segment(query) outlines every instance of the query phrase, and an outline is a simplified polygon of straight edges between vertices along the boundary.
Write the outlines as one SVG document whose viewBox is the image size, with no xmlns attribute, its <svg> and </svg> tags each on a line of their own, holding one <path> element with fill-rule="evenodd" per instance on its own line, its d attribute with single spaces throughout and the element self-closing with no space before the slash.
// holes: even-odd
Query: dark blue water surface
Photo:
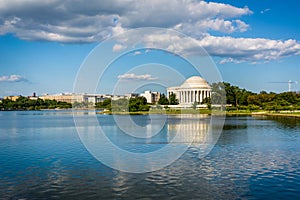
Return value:
<svg viewBox="0 0 300 200">
<path fill-rule="evenodd" d="M 93 157 L 86 149 L 77 135 L 71 111 L 21 111 L 19 112 L 0 112 L 0 199 L 157 199 L 296 199 L 300 199 L 300 120 L 293 118 L 271 118 L 244 116 L 234 117 L 227 117 L 221 136 L 210 154 L 199 160 L 196 148 L 192 145 L 190 149 L 179 159 L 169 166 L 157 171 L 137 174 L 121 172 L 107 167 Z M 160 134 L 153 137 L 152 142 L 142 143 L 123 134 L 117 127 L 111 115 L 97 115 L 99 122 L 110 136 L 112 141 L 134 151 L 146 152 L 161 147 L 157 145 L 167 143 L 170 130 L 176 129 L 179 122 L 178 117 L 170 115 Z M 137 124 L 147 125 L 150 117 L 146 115 L 131 116 Z M 197 128 L 199 124 L 194 118 L 190 120 L 185 120 L 185 125 Z M 88 119 L 91 113 L 81 111 L 80 117 Z M 198 116 L 199 120 L 204 120 L 208 117 Z M 87 119 L 86 126 L 95 126 L 95 124 L 89 124 Z"/>
</svg>

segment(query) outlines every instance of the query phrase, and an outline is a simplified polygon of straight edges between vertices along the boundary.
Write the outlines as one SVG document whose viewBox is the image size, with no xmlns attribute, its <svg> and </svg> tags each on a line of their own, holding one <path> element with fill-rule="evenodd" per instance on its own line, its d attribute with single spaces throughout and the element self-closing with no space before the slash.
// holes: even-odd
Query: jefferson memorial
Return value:
<svg viewBox="0 0 300 200">
<path fill-rule="evenodd" d="M 184 107 L 188 106 L 192 106 L 194 102 L 201 103 L 205 98 L 210 97 L 211 97 L 211 87 L 206 80 L 199 76 L 193 76 L 189 78 L 183 83 L 183 84 L 177 87 L 171 87 L 167 88 L 167 97 L 169 98 L 172 93 L 175 94 L 179 102 L 179 106 L 183 106 Z"/>
</svg>

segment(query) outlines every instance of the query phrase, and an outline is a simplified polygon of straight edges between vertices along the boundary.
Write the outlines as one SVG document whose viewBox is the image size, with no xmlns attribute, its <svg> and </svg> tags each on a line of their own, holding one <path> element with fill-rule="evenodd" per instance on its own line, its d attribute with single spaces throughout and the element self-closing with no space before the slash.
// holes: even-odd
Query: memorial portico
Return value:
<svg viewBox="0 0 300 200">
<path fill-rule="evenodd" d="M 186 80 L 181 86 L 177 87 L 171 87 L 167 88 L 167 94 L 168 98 L 173 92 L 175 95 L 179 102 L 179 105 L 186 106 L 192 106 L 194 102 L 201 103 L 205 98 L 210 97 L 211 97 L 211 88 L 209 84 L 208 84 L 206 80 L 199 76 L 193 76 Z"/>
</svg>

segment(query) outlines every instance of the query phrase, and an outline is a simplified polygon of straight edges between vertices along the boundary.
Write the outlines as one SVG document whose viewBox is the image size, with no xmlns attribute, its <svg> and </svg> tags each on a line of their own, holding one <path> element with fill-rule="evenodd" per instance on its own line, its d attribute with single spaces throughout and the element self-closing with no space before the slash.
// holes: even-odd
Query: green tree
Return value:
<svg viewBox="0 0 300 200">
<path fill-rule="evenodd" d="M 178 102 L 179 104 L 177 97 L 176 99 L 176 94 L 172 93 L 171 93 L 169 97 L 169 104 L 172 105 L 178 105 Z"/>
<path fill-rule="evenodd" d="M 221 105 L 221 110 L 224 110 L 226 103 L 226 95 L 225 86 L 223 82 L 217 82 L 219 83 L 214 83 L 211 85 L 212 89 L 212 92 L 210 102 L 206 101 L 208 100 L 206 99 L 205 98 L 203 103 L 205 103 L 209 106 L 211 107 L 212 104 L 219 105 Z"/>
<path fill-rule="evenodd" d="M 150 108 L 148 104 L 147 106 L 147 99 L 144 97 L 138 97 L 134 98 L 130 98 L 129 101 L 129 110 L 130 112 L 143 111 L 149 111 Z"/>
<path fill-rule="evenodd" d="M 241 106 L 246 106 L 249 104 L 248 97 L 254 94 L 254 93 L 251 92 L 246 90 L 247 89 L 242 89 L 236 86 L 233 86 L 228 83 L 223 83 L 225 87 L 226 97 L 226 103 L 229 104 L 233 105 L 234 107 L 238 108 Z"/>
<path fill-rule="evenodd" d="M 163 105 L 169 105 L 169 101 L 166 97 L 165 94 L 162 94 L 160 97 L 159 102 L 158 100 L 158 104 Z"/>
<path fill-rule="evenodd" d="M 112 100 L 108 98 L 106 99 L 105 99 L 101 102 L 97 102 L 95 105 L 96 108 L 100 108 L 107 109 L 111 110 L 111 104 Z"/>
<path fill-rule="evenodd" d="M 112 100 L 111 103 L 111 110 L 115 112 L 122 112 L 129 111 L 129 101 L 131 100 L 125 99 L 120 99 L 116 100 Z"/>
<path fill-rule="evenodd" d="M 208 109 L 211 109 L 211 104 L 212 106 L 211 99 L 212 98 L 208 97 L 204 99 L 203 100 L 201 104 L 206 104 Z"/>
<path fill-rule="evenodd" d="M 14 101 L 7 99 L 2 100 L 1 110 L 37 110 L 42 109 L 65 108 L 71 108 L 72 105 L 70 103 L 64 102 L 58 102 L 55 100 L 41 100 L 43 99 L 32 100 L 26 97 L 22 97 L 23 96 L 20 97 Z"/>
</svg>

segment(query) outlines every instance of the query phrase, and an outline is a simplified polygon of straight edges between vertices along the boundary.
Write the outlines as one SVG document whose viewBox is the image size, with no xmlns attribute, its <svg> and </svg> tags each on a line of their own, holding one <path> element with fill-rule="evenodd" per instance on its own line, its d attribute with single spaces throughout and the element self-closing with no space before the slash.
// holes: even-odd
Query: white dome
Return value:
<svg viewBox="0 0 300 200">
<path fill-rule="evenodd" d="M 207 82 L 206 80 L 199 76 L 193 76 L 189 78 L 181 85 L 181 88 L 211 88 Z"/>
</svg>

